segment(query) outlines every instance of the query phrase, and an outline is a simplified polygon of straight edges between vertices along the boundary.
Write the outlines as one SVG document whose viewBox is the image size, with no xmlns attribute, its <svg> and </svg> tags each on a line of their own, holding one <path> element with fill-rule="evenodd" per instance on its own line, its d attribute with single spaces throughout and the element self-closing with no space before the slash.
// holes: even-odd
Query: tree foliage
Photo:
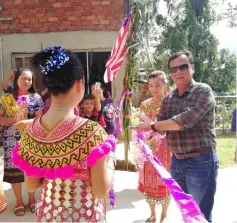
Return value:
<svg viewBox="0 0 237 223">
<path fill-rule="evenodd" d="M 207 83 L 211 86 L 217 95 L 230 94 L 235 94 L 236 59 L 234 54 L 232 54 L 226 49 L 218 49 L 219 42 L 215 36 L 210 31 L 211 26 L 216 22 L 222 19 L 229 19 L 232 27 L 236 24 L 237 7 L 230 4 L 228 6 L 228 13 L 217 13 L 215 10 L 215 2 L 208 0 L 193 0 L 177 1 L 165 0 L 167 11 L 166 15 L 159 13 L 156 19 L 161 31 L 159 42 L 156 47 L 155 60 L 156 58 L 156 68 L 168 72 L 167 63 L 169 56 L 178 51 L 187 49 L 193 53 L 195 64 L 195 80 Z"/>
</svg>

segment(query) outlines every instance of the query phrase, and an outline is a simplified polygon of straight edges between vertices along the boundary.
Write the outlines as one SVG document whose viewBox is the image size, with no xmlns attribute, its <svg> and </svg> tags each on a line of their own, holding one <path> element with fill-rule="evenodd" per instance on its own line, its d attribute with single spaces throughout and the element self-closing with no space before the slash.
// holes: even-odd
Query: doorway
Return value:
<svg viewBox="0 0 237 223">
<path fill-rule="evenodd" d="M 108 59 L 110 55 L 110 52 L 78 52 L 76 53 L 80 60 L 84 68 L 85 73 L 86 93 L 89 93 L 90 91 L 89 86 L 90 88 L 90 85 L 96 82 L 100 82 L 105 89 L 111 92 L 111 83 L 105 83 L 104 80 L 104 74 L 106 69 L 105 66 Z"/>
</svg>

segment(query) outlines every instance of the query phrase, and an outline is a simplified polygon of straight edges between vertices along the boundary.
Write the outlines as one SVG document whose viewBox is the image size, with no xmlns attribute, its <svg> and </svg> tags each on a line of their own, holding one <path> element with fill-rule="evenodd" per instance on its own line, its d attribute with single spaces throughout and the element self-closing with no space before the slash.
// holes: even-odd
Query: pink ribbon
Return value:
<svg viewBox="0 0 237 223">
<path fill-rule="evenodd" d="M 205 223 L 207 222 L 199 207 L 197 203 L 191 195 L 185 193 L 178 184 L 171 176 L 169 172 L 165 169 L 159 160 L 155 155 L 153 155 L 148 145 L 143 141 L 144 137 L 144 132 L 140 132 L 135 136 L 135 140 L 140 149 L 142 154 L 143 154 L 144 159 L 148 159 L 151 162 L 155 169 L 157 173 L 168 187 L 172 195 L 182 214 L 184 222 L 187 223 Z"/>
</svg>

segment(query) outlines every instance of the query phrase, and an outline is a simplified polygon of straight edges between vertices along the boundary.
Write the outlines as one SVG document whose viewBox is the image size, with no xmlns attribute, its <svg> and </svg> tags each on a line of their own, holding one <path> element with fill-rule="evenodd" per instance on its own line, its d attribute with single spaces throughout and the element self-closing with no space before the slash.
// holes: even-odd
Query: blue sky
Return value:
<svg viewBox="0 0 237 223">
<path fill-rule="evenodd" d="M 211 29 L 212 33 L 217 37 L 220 43 L 219 47 L 222 48 L 229 48 L 231 52 L 236 53 L 237 55 L 237 27 L 233 28 L 229 28 L 227 25 L 226 21 L 222 21 L 217 24 L 213 25 Z M 220 12 L 221 10 L 221 12 L 225 11 L 227 3 L 229 2 L 233 4 L 237 4 L 237 1 L 235 0 L 225 0 L 225 4 L 223 5 L 219 4 L 216 9 Z M 222 0 L 212 0 L 215 1 L 222 2 Z"/>
</svg>

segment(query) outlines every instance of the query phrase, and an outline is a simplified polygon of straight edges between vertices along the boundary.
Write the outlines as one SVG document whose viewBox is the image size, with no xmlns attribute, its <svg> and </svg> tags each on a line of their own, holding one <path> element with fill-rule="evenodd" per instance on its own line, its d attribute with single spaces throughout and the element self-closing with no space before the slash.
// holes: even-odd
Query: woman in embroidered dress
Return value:
<svg viewBox="0 0 237 223">
<path fill-rule="evenodd" d="M 12 150 L 18 142 L 21 136 L 21 132 L 13 128 L 12 124 L 20 120 L 25 119 L 31 119 L 38 116 L 42 114 L 43 107 L 43 103 L 40 96 L 35 92 L 34 85 L 34 78 L 33 74 L 30 70 L 26 69 L 19 69 L 15 71 L 13 83 L 12 94 L 6 94 L 0 97 L 0 124 L 5 126 L 3 136 L 4 158 L 4 174 L 3 181 L 10 183 L 14 193 L 16 200 L 14 211 L 16 215 L 20 216 L 24 215 L 25 211 L 24 203 L 22 198 L 21 189 L 21 183 L 24 182 L 24 173 L 17 168 L 12 162 L 11 155 Z M 29 208 L 33 214 L 35 210 L 35 202 L 34 193 L 29 193 L 29 202 L 28 200 Z M 20 112 L 16 112 L 16 101 L 21 99 L 21 98 L 26 100 L 29 104 L 22 105 L 19 111 Z"/>
<path fill-rule="evenodd" d="M 170 192 L 166 186 L 158 176 L 155 170 L 152 165 L 149 161 L 145 161 L 144 167 L 139 171 L 139 184 L 138 188 L 140 192 L 144 194 L 146 198 L 150 208 L 151 213 L 150 217 L 145 222 L 156 222 L 156 211 L 155 213 L 156 204 L 162 204 L 162 211 L 160 221 L 161 223 L 166 218 L 169 205 L 170 201 Z M 159 112 L 160 104 L 164 95 L 168 89 L 168 83 L 164 72 L 160 71 L 154 71 L 148 78 L 148 82 L 149 90 L 152 95 L 152 97 L 142 102 L 140 108 L 141 111 L 140 120 L 144 122 L 155 122 L 156 116 Z M 169 169 L 170 163 L 170 153 L 167 147 L 165 139 L 159 142 L 156 136 L 150 136 L 150 132 L 148 138 L 148 143 L 151 149 L 161 162 L 165 168 Z"/>
<path fill-rule="evenodd" d="M 115 165 L 112 152 L 102 157 L 91 168 L 88 161 L 94 151 L 98 151 L 94 148 L 102 143 L 106 143 L 107 148 L 114 147 L 113 140 L 109 143 L 105 130 L 96 123 L 90 120 L 79 117 L 74 114 L 74 109 L 79 103 L 83 97 L 84 93 L 84 73 L 83 68 L 78 58 L 75 54 L 60 47 L 50 47 L 37 54 L 33 58 L 33 65 L 37 68 L 41 67 L 44 78 L 45 85 L 52 96 L 52 102 L 48 112 L 28 125 L 20 142 L 13 152 L 13 157 L 14 163 L 18 165 L 20 169 L 24 169 L 27 188 L 31 193 L 41 187 L 41 195 L 36 206 L 36 220 L 39 222 L 104 222 L 105 213 L 104 204 L 104 197 L 109 191 L 112 185 Z"/>
</svg>

